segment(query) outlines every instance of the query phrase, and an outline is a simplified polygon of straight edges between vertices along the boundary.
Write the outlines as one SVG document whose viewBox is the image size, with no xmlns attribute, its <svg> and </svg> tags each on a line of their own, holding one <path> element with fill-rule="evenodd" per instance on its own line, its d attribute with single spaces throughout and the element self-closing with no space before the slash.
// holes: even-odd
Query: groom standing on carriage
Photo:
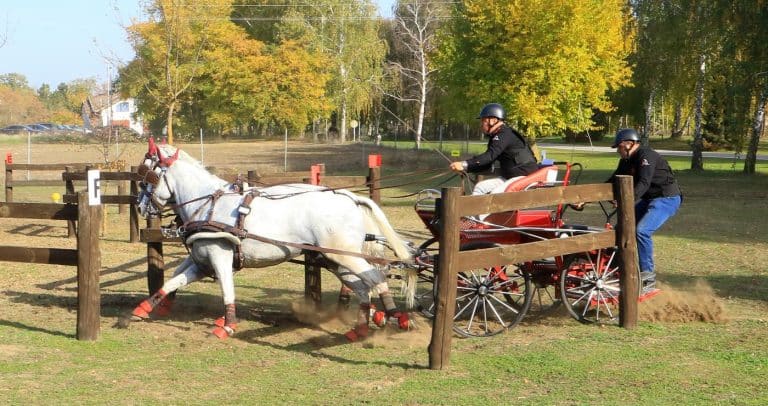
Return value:
<svg viewBox="0 0 768 406">
<path fill-rule="evenodd" d="M 536 159 L 524 136 L 510 127 L 505 122 L 506 114 L 504 109 L 500 104 L 490 103 L 483 107 L 478 117 L 481 121 L 481 130 L 489 139 L 486 151 L 465 161 L 451 162 L 450 169 L 457 172 L 467 172 L 474 173 L 486 171 L 492 168 L 494 162 L 498 161 L 500 165 L 499 176 L 479 182 L 475 185 L 472 195 L 478 195 L 491 193 L 510 179 L 528 175 L 536 171 L 538 167 Z"/>
</svg>

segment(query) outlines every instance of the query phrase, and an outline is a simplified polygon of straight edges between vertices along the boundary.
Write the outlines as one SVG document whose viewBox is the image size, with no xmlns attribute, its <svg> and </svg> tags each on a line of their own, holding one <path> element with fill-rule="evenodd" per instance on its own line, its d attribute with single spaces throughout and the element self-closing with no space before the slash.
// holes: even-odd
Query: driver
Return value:
<svg viewBox="0 0 768 406">
<path fill-rule="evenodd" d="M 491 169 L 494 162 L 498 161 L 500 165 L 500 176 L 479 182 L 475 186 L 472 195 L 490 194 L 494 189 L 502 185 L 508 180 L 516 177 L 525 176 L 534 172 L 539 168 L 536 159 L 524 136 L 507 125 L 504 121 L 506 116 L 504 108 L 500 104 L 490 103 L 483 107 L 478 117 L 481 121 L 481 130 L 489 139 L 486 151 L 465 161 L 455 161 L 450 164 L 450 169 L 457 172 L 466 171 L 472 173 L 482 172 Z"/>
</svg>

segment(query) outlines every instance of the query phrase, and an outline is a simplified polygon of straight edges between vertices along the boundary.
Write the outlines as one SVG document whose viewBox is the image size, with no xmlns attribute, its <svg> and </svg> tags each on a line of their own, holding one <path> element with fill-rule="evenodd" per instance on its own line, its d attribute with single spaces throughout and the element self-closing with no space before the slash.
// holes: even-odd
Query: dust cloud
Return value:
<svg viewBox="0 0 768 406">
<path fill-rule="evenodd" d="M 639 318 L 644 321 L 680 323 L 697 322 L 724 323 L 728 321 L 723 301 L 715 293 L 709 284 L 702 280 L 697 280 L 694 284 L 686 288 L 668 286 L 657 282 L 657 287 L 661 290 L 659 294 L 641 303 L 639 307 Z"/>
</svg>

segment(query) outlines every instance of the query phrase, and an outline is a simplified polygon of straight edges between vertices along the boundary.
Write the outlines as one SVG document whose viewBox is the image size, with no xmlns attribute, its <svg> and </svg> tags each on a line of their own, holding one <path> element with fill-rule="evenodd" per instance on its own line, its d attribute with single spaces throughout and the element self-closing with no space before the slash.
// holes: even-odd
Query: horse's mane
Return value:
<svg viewBox="0 0 768 406">
<path fill-rule="evenodd" d="M 174 155 L 178 150 L 178 159 L 200 167 L 205 168 L 200 162 L 190 155 L 183 150 L 180 149 L 169 144 L 161 144 L 156 147 L 162 152 L 164 157 L 170 157 Z"/>
</svg>

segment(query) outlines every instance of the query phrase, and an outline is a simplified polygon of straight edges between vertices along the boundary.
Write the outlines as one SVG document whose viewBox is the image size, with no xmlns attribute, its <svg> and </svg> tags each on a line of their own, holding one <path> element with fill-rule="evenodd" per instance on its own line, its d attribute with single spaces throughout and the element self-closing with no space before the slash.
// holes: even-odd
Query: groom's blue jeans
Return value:
<svg viewBox="0 0 768 406">
<path fill-rule="evenodd" d="M 652 235 L 656 231 L 671 217 L 676 213 L 681 204 L 681 196 L 674 196 L 670 197 L 663 197 L 651 199 L 641 199 L 635 206 L 635 213 L 637 221 L 636 228 L 636 235 L 638 247 L 638 253 L 640 269 L 641 272 L 655 272 L 653 253 L 653 246 Z"/>
</svg>

